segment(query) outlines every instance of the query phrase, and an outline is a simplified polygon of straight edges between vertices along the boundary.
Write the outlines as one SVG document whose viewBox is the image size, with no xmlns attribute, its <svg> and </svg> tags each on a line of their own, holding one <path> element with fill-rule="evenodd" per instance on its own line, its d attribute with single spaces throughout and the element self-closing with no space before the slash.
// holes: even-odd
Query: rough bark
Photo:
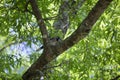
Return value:
<svg viewBox="0 0 120 80">
<path fill-rule="evenodd" d="M 45 44 L 47 44 L 46 47 L 46 49 L 45 47 L 43 53 L 36 62 L 32 64 L 30 68 L 24 73 L 22 78 L 24 79 L 22 80 L 32 80 L 33 76 L 34 78 L 35 76 L 41 74 L 37 72 L 39 71 L 38 70 L 42 72 L 43 71 L 44 71 L 46 65 L 51 61 L 61 54 L 68 49 L 78 42 L 86 36 L 87 36 L 90 31 L 92 27 L 96 22 L 98 19 L 102 14 L 108 6 L 112 0 L 99 0 L 95 6 L 93 8 L 88 15 L 78 27 L 74 33 L 69 37 L 67 38 L 63 41 L 56 42 L 58 43 L 54 45 L 52 45 L 47 43 Z M 38 8 L 36 4 L 35 0 L 30 0 L 30 1 L 34 14 L 36 17 L 38 21 L 39 26 L 43 26 L 43 28 L 45 28 L 45 25 L 42 25 L 39 24 L 39 19 L 40 20 L 41 20 L 41 17 L 36 16 L 41 14 L 40 13 L 39 11 L 35 11 L 34 9 L 38 10 Z M 45 33 L 44 33 L 44 29 L 43 32 L 41 30 L 41 33 L 43 33 L 46 34 L 46 30 L 45 29 Z M 41 24 L 43 24 L 44 23 L 42 19 Z M 45 40 L 44 38 L 43 40 Z"/>
</svg>

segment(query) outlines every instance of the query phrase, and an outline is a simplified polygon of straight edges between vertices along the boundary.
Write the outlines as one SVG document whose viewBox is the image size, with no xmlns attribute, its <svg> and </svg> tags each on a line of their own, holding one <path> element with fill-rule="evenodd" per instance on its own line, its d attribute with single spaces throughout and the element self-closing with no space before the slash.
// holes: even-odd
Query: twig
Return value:
<svg viewBox="0 0 120 80">
<path fill-rule="evenodd" d="M 10 43 L 9 44 L 1 48 L 0 51 L 1 52 L 8 47 L 17 43 L 18 41 Z M 21 43 L 23 41 L 18 42 Z"/>
<path fill-rule="evenodd" d="M 44 18 L 42 19 L 46 21 L 49 20 L 55 20 L 57 16 L 55 16 L 51 17 Z"/>
<path fill-rule="evenodd" d="M 114 78 L 110 80 L 118 80 L 120 77 L 120 75 L 119 75 Z"/>
<path fill-rule="evenodd" d="M 0 51 L 1 52 L 8 47 L 16 43 L 17 42 L 13 42 L 1 48 Z"/>
<path fill-rule="evenodd" d="M 28 12 L 31 14 L 33 14 L 33 12 L 29 10 L 28 9 L 28 4 L 31 2 L 29 0 L 26 2 L 25 9 L 25 10 L 23 11 Z"/>
<path fill-rule="evenodd" d="M 39 48 L 35 50 L 36 52 L 42 50 L 43 48 L 43 46 L 39 47 Z"/>
<path fill-rule="evenodd" d="M 44 67 L 45 71 L 47 69 L 49 69 L 61 66 L 62 63 L 59 64 L 55 66 L 48 66 Z"/>
<path fill-rule="evenodd" d="M 29 10 L 28 9 L 28 5 L 30 1 L 27 1 L 25 5 L 25 9 L 23 10 L 22 10 L 17 6 L 10 7 L 11 10 L 13 10 L 17 9 L 18 11 L 25 12 L 30 12 L 28 13 L 33 14 L 33 12 Z"/>
</svg>

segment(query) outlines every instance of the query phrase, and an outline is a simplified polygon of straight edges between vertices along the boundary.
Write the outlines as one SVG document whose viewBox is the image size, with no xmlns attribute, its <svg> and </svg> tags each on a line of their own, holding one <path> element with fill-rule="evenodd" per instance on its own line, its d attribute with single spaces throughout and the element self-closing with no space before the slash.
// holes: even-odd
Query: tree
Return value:
<svg viewBox="0 0 120 80">
<path fill-rule="evenodd" d="M 55 59 L 61 54 L 76 44 L 80 46 L 84 48 L 80 53 L 83 51 L 84 54 L 80 54 L 80 58 L 77 62 L 80 60 L 81 63 L 80 68 L 75 68 L 78 70 L 72 70 L 75 71 L 79 70 L 80 74 L 82 77 L 79 76 L 78 80 L 79 79 L 83 79 L 88 78 L 88 73 L 92 75 L 95 75 L 94 79 L 97 78 L 101 78 L 106 79 L 109 77 L 101 77 L 101 71 L 105 75 L 116 72 L 116 75 L 119 65 L 119 59 L 120 55 L 118 54 L 120 49 L 119 50 L 120 45 L 115 45 L 119 43 L 119 33 L 120 28 L 118 27 L 111 28 L 111 25 L 110 27 L 111 21 L 107 20 L 109 24 L 105 24 L 105 22 L 102 26 L 102 20 L 104 21 L 104 17 L 101 17 L 101 22 L 99 18 L 107 8 L 108 6 L 112 1 L 113 0 L 105 0 L 93 1 L 78 0 L 68 1 L 52 0 L 48 0 L 44 1 L 44 0 L 39 1 L 33 0 L 22 0 L 24 1 L 16 0 L 10 1 L 12 0 L 4 2 L 2 0 L 3 7 L 1 11 L 2 12 L 3 11 L 1 18 L 1 22 L 4 21 L 4 24 L 1 23 L 2 29 L 1 27 L 1 32 L 2 36 L 10 36 L 9 42 L 7 46 L 3 46 L 3 48 L 1 48 L 1 51 L 7 47 L 17 43 L 27 42 L 28 45 L 32 45 L 32 43 L 37 44 L 38 42 L 43 44 L 43 48 L 44 48 L 42 53 L 40 56 L 22 76 L 23 80 L 31 80 L 36 78 L 40 78 L 44 75 L 48 75 L 43 72 L 50 68 L 46 66 L 51 62 L 51 61 Z M 110 26 L 109 28 L 100 28 L 102 29 L 109 29 L 107 30 L 103 30 L 101 31 L 106 31 L 105 34 L 104 38 L 100 38 L 102 39 L 98 41 L 98 51 L 96 47 L 92 47 L 92 43 L 96 46 L 95 43 L 93 42 L 89 42 L 92 40 L 92 36 L 94 36 L 94 34 L 99 35 L 95 30 L 101 29 L 97 27 L 93 27 L 93 26 L 98 19 L 101 24 L 101 25 L 99 24 L 95 26 L 101 26 L 101 27 L 106 26 L 104 25 Z M 111 65 L 113 65 L 114 63 L 117 67 L 117 69 L 110 69 L 107 67 L 116 67 Z M 112 25 L 115 26 L 119 26 L 119 21 L 117 17 L 116 21 L 116 25 Z M 112 52 L 116 52 L 116 59 L 113 55 L 111 59 Z M 84 15 L 80 16 L 80 14 L 82 10 L 87 10 L 81 14 L 85 14 L 85 17 Z M 107 60 L 105 63 L 104 60 L 109 59 L 110 64 L 106 64 Z M 89 10 L 87 5 L 91 3 L 91 4 L 95 4 L 89 7 Z M 88 35 L 87 39 L 82 41 L 82 39 L 86 37 Z M 77 42 L 81 41 L 84 46 Z M 101 55 L 97 52 L 99 52 L 103 54 L 101 58 Z M 114 77 L 115 76 L 109 76 L 110 79 Z M 108 13 L 111 12 L 109 8 L 107 13 Z M 91 65 L 95 66 L 93 68 L 87 66 L 93 66 Z M 119 7 L 116 3 L 115 7 Z M 92 60 L 88 60 L 91 56 Z M 93 62 L 94 60 L 99 61 L 97 62 Z M 96 72 L 97 68 L 100 71 Z M 112 17 L 113 14 L 114 13 L 110 13 Z M 70 65 L 75 67 L 75 62 L 74 65 Z M 86 69 L 88 72 L 83 71 Z M 54 12 L 58 10 L 58 13 Z M 4 26 L 8 26 L 5 29 Z M 73 29 L 72 33 L 70 30 L 72 30 Z M 92 32 L 91 29 L 92 29 L 94 30 Z M 99 67 L 96 66 L 99 64 Z M 100 44 L 104 44 L 103 46 Z M 76 55 L 75 53 L 74 51 L 74 55 Z M 98 53 L 97 55 L 94 53 Z M 102 62 L 98 62 L 101 60 Z M 57 70 L 59 71 L 59 67 Z M 91 32 L 89 35 L 90 30 Z M 81 69 L 86 68 L 83 70 Z M 104 16 L 107 17 L 109 16 Z M 11 33 L 9 32 L 12 31 Z M 105 37 L 108 36 L 110 37 Z M 89 50 L 92 49 L 94 50 Z M 105 57 L 107 58 L 102 58 Z M 113 64 L 111 63 L 114 62 Z"/>
</svg>

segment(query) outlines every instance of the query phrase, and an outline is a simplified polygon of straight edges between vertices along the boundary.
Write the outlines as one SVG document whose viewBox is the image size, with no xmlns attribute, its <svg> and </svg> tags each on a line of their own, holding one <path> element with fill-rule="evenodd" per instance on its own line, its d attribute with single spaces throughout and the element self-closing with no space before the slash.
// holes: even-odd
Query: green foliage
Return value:
<svg viewBox="0 0 120 80">
<path fill-rule="evenodd" d="M 108 80 L 115 77 L 116 75 L 120 75 L 120 18 L 120 10 L 119 12 L 120 6 L 120 0 L 114 0 L 112 3 L 105 12 L 99 19 L 92 29 L 92 30 L 88 36 L 63 54 L 59 56 L 56 60 L 49 64 L 53 68 L 51 68 L 46 71 L 48 75 L 44 78 L 51 80 L 98 80 L 102 79 L 104 80 Z M 28 5 L 28 9 L 30 12 L 25 11 L 26 2 L 28 0 L 3 0 L 1 1 L 0 2 L 0 80 L 22 80 L 20 75 L 22 75 L 24 70 L 25 70 L 39 57 L 41 52 L 35 52 L 36 48 L 35 49 L 35 45 L 41 45 L 42 41 L 41 38 L 41 34 L 35 18 L 32 13 L 30 5 Z M 60 4 L 62 0 L 38 0 L 38 5 L 40 9 L 49 33 L 52 36 L 59 36 L 63 38 L 61 31 L 58 31 L 54 30 L 53 25 L 54 19 L 59 9 Z M 92 8 L 95 4 L 97 0 L 88 0 L 80 9 L 74 18 L 72 17 L 70 18 L 71 22 L 71 25 L 66 35 L 67 38 L 71 33 L 73 33 L 78 26 L 87 15 Z M 24 47 L 27 51 L 27 47 L 34 49 L 32 50 L 34 51 L 25 53 L 24 51 L 20 53 L 18 48 L 14 47 L 16 48 L 11 49 L 12 45 L 15 46 L 20 44 L 24 44 L 21 42 L 26 42 L 27 44 L 28 45 Z M 1 49 L 5 47 L 5 48 L 2 52 Z M 14 42 L 16 42 L 14 44 L 10 45 L 10 44 Z M 59 65 L 57 67 L 53 67 L 57 65 Z"/>
<path fill-rule="evenodd" d="M 0 76 L 0 80 L 22 80 L 21 76 L 17 74 L 10 74 L 2 73 L 1 71 Z"/>
<path fill-rule="evenodd" d="M 76 45 L 67 51 L 57 59 L 57 63 L 56 61 L 53 65 L 61 64 L 62 65 L 52 69 L 51 68 L 52 73 L 48 74 L 50 76 L 50 80 L 55 80 L 53 79 L 62 80 L 60 79 L 67 80 L 94 80 L 98 79 L 108 80 L 113 78 L 120 74 L 119 70 L 120 70 L 120 32 L 120 22 L 119 18 L 120 14 L 118 10 L 120 7 L 120 6 L 117 0 L 115 1 L 114 1 L 100 18 L 94 26 L 90 34 L 85 39 L 81 41 Z"/>
</svg>

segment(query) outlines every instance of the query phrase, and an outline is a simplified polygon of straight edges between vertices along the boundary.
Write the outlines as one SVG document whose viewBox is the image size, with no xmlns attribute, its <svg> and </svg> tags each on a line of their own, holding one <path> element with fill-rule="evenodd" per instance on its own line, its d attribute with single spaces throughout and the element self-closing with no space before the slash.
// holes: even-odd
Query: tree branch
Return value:
<svg viewBox="0 0 120 80">
<path fill-rule="evenodd" d="M 8 44 L 7 45 L 2 47 L 0 50 L 0 52 L 1 52 L 8 47 L 10 47 L 10 46 L 15 44 L 18 43 L 22 43 L 22 41 L 17 42 L 19 41 L 16 41 L 12 42 Z"/>
<path fill-rule="evenodd" d="M 28 6 L 30 2 L 29 0 L 27 2 L 26 0 L 25 8 L 24 12 L 30 12 L 28 13 L 33 14 L 33 11 L 32 13 L 29 9 L 28 11 Z"/>
<path fill-rule="evenodd" d="M 71 36 L 67 38 L 63 41 L 61 41 L 57 44 L 53 46 L 48 46 L 52 48 L 45 49 L 45 47 L 43 53 L 36 62 L 32 64 L 30 68 L 24 73 L 22 77 L 23 79 L 24 80 L 33 80 L 31 79 L 35 76 L 34 72 L 35 74 L 36 70 L 44 71 L 44 66 L 45 66 L 51 61 L 61 54 L 66 50 L 71 47 L 82 39 L 89 33 L 92 27 L 96 22 L 99 17 L 101 16 L 104 11 L 108 6 L 112 0 L 99 0 L 92 10 L 90 12 L 86 18 L 81 24 L 77 29 Z M 34 6 L 32 3 L 35 1 L 33 0 L 31 0 L 31 4 Z M 33 11 L 34 13 L 38 11 Z M 44 28 L 43 25 L 42 27 Z M 46 34 L 45 32 L 44 34 Z M 36 14 L 37 16 L 37 13 Z M 39 21 L 39 18 L 38 19 Z"/>
<path fill-rule="evenodd" d="M 13 42 L 1 48 L 0 51 L 1 52 L 8 47 L 16 43 L 17 42 Z"/>
<path fill-rule="evenodd" d="M 92 27 L 96 22 L 98 19 L 102 14 L 108 6 L 110 3 L 111 2 L 113 1 L 111 0 L 99 0 L 97 3 L 89 13 L 88 15 L 79 26 L 77 29 L 70 37 L 66 38 L 62 44 L 62 46 L 64 50 L 62 52 L 69 48 L 75 44 L 88 35 Z"/>
<path fill-rule="evenodd" d="M 120 75 L 118 75 L 112 79 L 110 80 L 118 80 L 120 77 Z"/>
<path fill-rule="evenodd" d="M 30 3 L 34 14 L 37 20 L 39 27 L 40 30 L 42 35 L 44 47 L 46 46 L 48 39 L 48 33 L 46 27 L 46 26 L 42 17 L 42 15 L 38 7 L 36 0 L 30 0 Z"/>
</svg>

